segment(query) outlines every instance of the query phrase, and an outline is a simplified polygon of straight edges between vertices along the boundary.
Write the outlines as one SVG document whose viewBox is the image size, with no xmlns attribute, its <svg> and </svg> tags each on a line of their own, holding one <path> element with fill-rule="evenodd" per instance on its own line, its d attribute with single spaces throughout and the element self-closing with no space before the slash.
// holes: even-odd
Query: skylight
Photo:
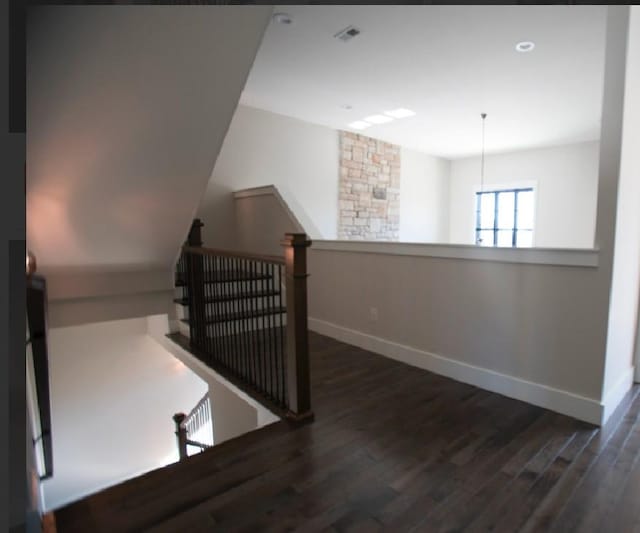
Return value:
<svg viewBox="0 0 640 533">
<path fill-rule="evenodd" d="M 397 119 L 402 118 L 413 116 L 416 114 L 415 112 L 405 108 L 399 108 L 394 110 L 386 111 L 384 113 L 389 116 Z"/>
</svg>

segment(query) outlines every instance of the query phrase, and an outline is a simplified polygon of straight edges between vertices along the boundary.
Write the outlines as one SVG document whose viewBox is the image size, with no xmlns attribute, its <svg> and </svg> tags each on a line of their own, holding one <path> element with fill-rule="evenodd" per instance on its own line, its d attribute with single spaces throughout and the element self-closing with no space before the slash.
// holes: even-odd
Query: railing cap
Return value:
<svg viewBox="0 0 640 533">
<path fill-rule="evenodd" d="M 281 246 L 305 247 L 311 246 L 312 242 L 308 237 L 306 233 L 285 233 L 285 237 L 281 242 Z"/>
</svg>

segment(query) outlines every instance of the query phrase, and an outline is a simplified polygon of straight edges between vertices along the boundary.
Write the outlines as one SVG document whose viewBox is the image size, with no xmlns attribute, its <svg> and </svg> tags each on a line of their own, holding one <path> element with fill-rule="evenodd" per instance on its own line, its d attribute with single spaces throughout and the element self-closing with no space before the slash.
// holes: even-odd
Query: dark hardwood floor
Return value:
<svg viewBox="0 0 640 533">
<path fill-rule="evenodd" d="M 314 423 L 294 428 L 282 422 L 221 444 L 182 463 L 157 470 L 56 511 L 57 531 L 148 531 L 167 532 L 234 531 L 402 531 L 593 532 L 640 532 L 640 388 L 634 386 L 608 424 L 602 429 L 378 356 L 320 335 L 311 334 Z"/>
</svg>

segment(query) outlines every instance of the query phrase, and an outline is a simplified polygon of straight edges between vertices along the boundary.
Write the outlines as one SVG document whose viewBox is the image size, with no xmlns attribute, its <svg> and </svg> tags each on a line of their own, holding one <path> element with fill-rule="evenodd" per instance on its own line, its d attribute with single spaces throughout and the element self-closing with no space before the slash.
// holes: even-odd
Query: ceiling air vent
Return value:
<svg viewBox="0 0 640 533">
<path fill-rule="evenodd" d="M 344 42 L 347 42 L 361 33 L 360 30 L 353 26 L 349 26 L 336 34 L 335 33 L 334 37 Z"/>
</svg>

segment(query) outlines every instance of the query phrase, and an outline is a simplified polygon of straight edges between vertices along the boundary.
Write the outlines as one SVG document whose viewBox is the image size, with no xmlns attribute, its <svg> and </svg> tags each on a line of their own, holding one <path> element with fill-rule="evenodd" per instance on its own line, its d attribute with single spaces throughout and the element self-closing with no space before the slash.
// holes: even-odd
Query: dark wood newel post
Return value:
<svg viewBox="0 0 640 533">
<path fill-rule="evenodd" d="M 182 424 L 186 417 L 185 413 L 177 413 L 172 417 L 175 423 L 176 429 L 175 433 L 176 435 L 180 461 L 184 459 L 188 456 L 187 451 L 187 430 Z"/>
<path fill-rule="evenodd" d="M 287 383 L 289 408 L 292 419 L 299 421 L 312 418 L 310 395 L 310 376 L 307 301 L 307 269 L 306 252 L 311 243 L 306 234 L 302 233 L 287 233 L 281 243 L 284 248 L 286 289 L 287 317 L 286 329 L 287 333 Z"/>
<path fill-rule="evenodd" d="M 187 243 L 190 246 L 201 247 L 203 244 L 201 233 L 201 229 L 204 225 L 200 219 L 198 218 L 193 220 L 188 236 Z"/>
</svg>

